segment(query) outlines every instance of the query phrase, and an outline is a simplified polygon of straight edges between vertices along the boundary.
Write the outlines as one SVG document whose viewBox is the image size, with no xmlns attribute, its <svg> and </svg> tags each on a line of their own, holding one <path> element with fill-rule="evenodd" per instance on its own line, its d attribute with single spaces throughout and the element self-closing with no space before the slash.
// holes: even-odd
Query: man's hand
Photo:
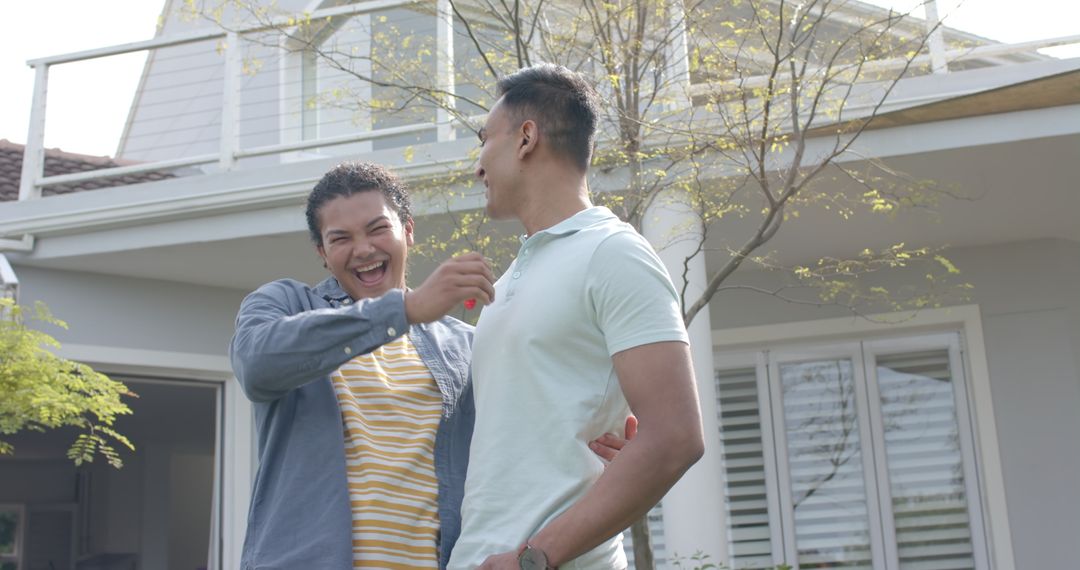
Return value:
<svg viewBox="0 0 1080 570">
<path fill-rule="evenodd" d="M 490 556 L 479 566 L 479 570 L 520 570 L 520 565 L 518 559 L 518 552 L 512 551 Z"/>
<path fill-rule="evenodd" d="M 431 322 L 441 318 L 467 299 L 475 299 L 482 304 L 490 304 L 494 299 L 494 276 L 487 262 L 481 254 L 473 252 L 455 257 L 441 264 L 418 288 L 405 293 L 405 310 L 407 319 L 411 324 Z"/>
<path fill-rule="evenodd" d="M 612 461 L 619 452 L 637 434 L 638 420 L 633 414 L 627 417 L 624 433 L 626 438 L 621 438 L 616 435 L 611 433 L 607 433 L 589 443 L 589 447 L 595 454 L 608 461 Z"/>
</svg>

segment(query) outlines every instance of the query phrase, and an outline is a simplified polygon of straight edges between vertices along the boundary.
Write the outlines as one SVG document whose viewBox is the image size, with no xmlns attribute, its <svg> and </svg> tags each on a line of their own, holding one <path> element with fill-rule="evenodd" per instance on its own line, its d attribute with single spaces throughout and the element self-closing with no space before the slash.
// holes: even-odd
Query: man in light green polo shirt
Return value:
<svg viewBox="0 0 1080 570">
<path fill-rule="evenodd" d="M 597 94 L 581 76 L 557 65 L 540 65 L 518 71 L 497 83 L 500 97 L 480 134 L 482 148 L 477 173 L 487 189 L 487 211 L 495 219 L 517 218 L 527 231 L 517 258 L 496 284 L 495 302 L 484 309 L 476 330 L 472 367 L 477 415 L 465 488 L 462 533 L 450 559 L 450 569 L 495 568 L 626 568 L 620 532 L 646 513 L 703 453 L 703 433 L 687 338 L 675 288 L 651 246 L 631 227 L 589 201 L 586 177 L 597 126 Z M 619 432 L 629 410 L 640 419 L 638 434 L 605 469 L 587 443 L 606 432 Z"/>
</svg>

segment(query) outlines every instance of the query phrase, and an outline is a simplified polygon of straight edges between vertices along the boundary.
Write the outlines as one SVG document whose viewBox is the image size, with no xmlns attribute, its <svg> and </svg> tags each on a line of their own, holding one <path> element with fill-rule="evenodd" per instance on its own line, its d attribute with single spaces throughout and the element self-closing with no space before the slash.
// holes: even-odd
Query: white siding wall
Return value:
<svg viewBox="0 0 1080 570">
<path fill-rule="evenodd" d="M 31 306 L 35 301 L 44 301 L 55 315 L 69 324 L 67 331 L 51 327 L 47 330 L 63 343 L 67 343 L 225 356 L 233 330 L 234 320 L 241 299 L 248 292 L 151 280 L 124 278 L 80 272 L 48 270 L 16 265 L 15 270 L 20 280 L 20 303 Z"/>
</svg>

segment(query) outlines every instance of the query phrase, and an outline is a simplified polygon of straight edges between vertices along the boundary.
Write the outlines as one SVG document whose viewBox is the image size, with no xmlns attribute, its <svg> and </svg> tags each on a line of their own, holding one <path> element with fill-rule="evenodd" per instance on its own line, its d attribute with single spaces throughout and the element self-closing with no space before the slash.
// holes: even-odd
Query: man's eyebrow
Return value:
<svg viewBox="0 0 1080 570">
<path fill-rule="evenodd" d="M 369 228 L 381 222 L 385 221 L 389 221 L 389 217 L 385 215 L 381 215 L 374 219 L 367 224 L 366 227 Z"/>
</svg>

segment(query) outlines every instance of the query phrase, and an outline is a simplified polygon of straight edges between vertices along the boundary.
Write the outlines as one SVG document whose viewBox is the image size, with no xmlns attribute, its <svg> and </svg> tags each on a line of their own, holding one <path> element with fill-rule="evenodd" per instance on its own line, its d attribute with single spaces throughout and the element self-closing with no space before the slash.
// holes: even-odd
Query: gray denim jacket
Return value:
<svg viewBox="0 0 1080 570">
<path fill-rule="evenodd" d="M 460 508 L 474 418 L 472 390 L 468 379 L 473 327 L 450 317 L 410 328 L 404 313 L 404 291 L 393 290 L 378 298 L 353 302 L 332 277 L 313 288 L 294 280 L 280 280 L 266 284 L 243 299 L 229 353 L 233 369 L 246 395 L 254 404 L 259 464 L 253 492 L 241 562 L 242 569 L 352 569 L 352 524 L 345 465 L 343 429 L 339 405 L 328 375 L 356 355 L 367 353 L 407 332 L 443 394 L 443 411 L 435 442 L 435 466 L 439 489 L 439 565 L 444 568 L 460 531 Z"/>
</svg>

